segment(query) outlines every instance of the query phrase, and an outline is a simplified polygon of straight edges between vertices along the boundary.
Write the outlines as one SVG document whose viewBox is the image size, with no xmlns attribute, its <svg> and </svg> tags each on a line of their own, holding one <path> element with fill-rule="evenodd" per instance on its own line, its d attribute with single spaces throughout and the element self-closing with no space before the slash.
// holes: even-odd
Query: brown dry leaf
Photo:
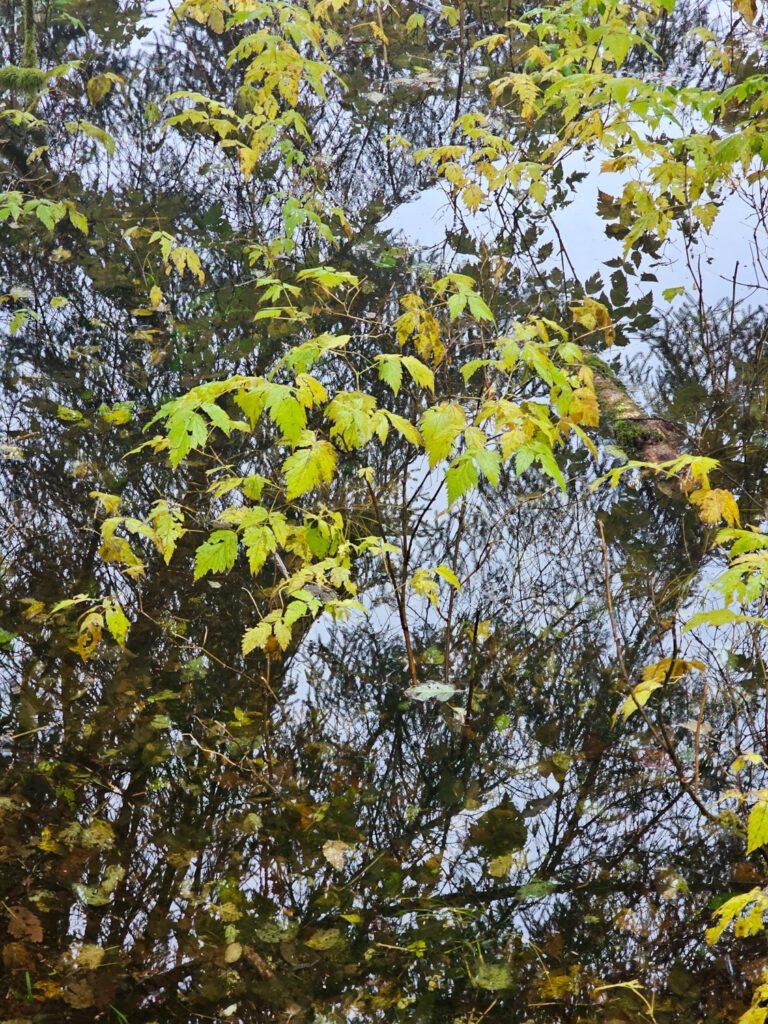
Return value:
<svg viewBox="0 0 768 1024">
<path fill-rule="evenodd" d="M 76 958 L 78 968 L 88 970 L 92 970 L 100 965 L 105 955 L 105 949 L 95 944 L 85 943 Z"/>
<path fill-rule="evenodd" d="M 348 844 L 339 840 L 327 840 L 323 846 L 322 851 L 325 858 L 332 866 L 338 870 L 343 870 L 347 858 L 352 851 L 352 847 Z"/>
<path fill-rule="evenodd" d="M 10 969 L 19 968 L 27 968 L 31 966 L 33 962 L 31 951 L 21 942 L 12 942 L 6 944 L 2 950 L 2 960 L 6 967 Z"/>
<path fill-rule="evenodd" d="M 10 934 L 16 938 L 35 943 L 41 942 L 43 938 L 43 931 L 41 922 L 38 916 L 26 908 L 17 906 L 9 908 L 10 917 L 9 928 Z"/>
<path fill-rule="evenodd" d="M 95 1001 L 93 991 L 90 984 L 87 980 L 83 979 L 68 982 L 67 989 L 63 994 L 64 1001 L 74 1008 L 81 1009 L 92 1007 Z"/>
<path fill-rule="evenodd" d="M 756 0 L 732 0 L 732 5 L 735 11 L 745 19 L 749 25 L 752 25 L 757 15 L 757 5 Z"/>
<path fill-rule="evenodd" d="M 102 969 L 90 975 L 89 982 L 92 992 L 94 1005 L 98 1007 L 103 1007 L 107 1006 L 114 1001 L 115 996 L 117 989 L 117 978 L 107 969 Z"/>
</svg>

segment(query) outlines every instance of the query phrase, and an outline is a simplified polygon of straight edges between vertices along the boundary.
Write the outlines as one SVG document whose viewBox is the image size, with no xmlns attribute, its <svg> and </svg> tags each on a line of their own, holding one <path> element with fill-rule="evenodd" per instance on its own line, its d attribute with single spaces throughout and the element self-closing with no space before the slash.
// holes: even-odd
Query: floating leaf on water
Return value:
<svg viewBox="0 0 768 1024">
<path fill-rule="evenodd" d="M 263 942 L 272 943 L 279 943 L 291 940 L 296 934 L 298 930 L 298 925 L 290 925 L 283 927 L 271 921 L 267 921 L 258 927 L 255 931 L 256 936 Z"/>
<path fill-rule="evenodd" d="M 304 940 L 306 945 L 311 948 L 323 951 L 330 949 L 337 945 L 342 941 L 343 937 L 339 929 L 335 928 L 317 930 L 310 939 Z"/>
<path fill-rule="evenodd" d="M 87 970 L 92 970 L 98 967 L 103 960 L 106 952 L 102 947 L 92 943 L 85 943 L 75 958 L 78 967 Z"/>
<path fill-rule="evenodd" d="M 425 701 L 431 699 L 436 699 L 442 701 L 447 701 L 457 692 L 456 688 L 448 684 L 436 681 L 416 685 L 411 687 L 405 691 L 405 695 L 409 698 L 413 700 Z"/>
<path fill-rule="evenodd" d="M 335 868 L 339 870 L 343 870 L 347 858 L 352 850 L 351 845 L 339 840 L 329 840 L 324 843 L 322 850 L 324 856 L 329 863 Z"/>
<path fill-rule="evenodd" d="M 505 964 L 484 964 L 479 966 L 474 976 L 473 981 L 478 988 L 494 991 L 509 988 L 512 984 L 512 975 L 509 967 Z"/>
<path fill-rule="evenodd" d="M 41 942 L 43 938 L 43 931 L 41 922 L 38 916 L 31 911 L 23 907 L 9 907 L 9 913 L 10 919 L 8 923 L 8 932 L 16 938 L 35 943 Z"/>
<path fill-rule="evenodd" d="M 518 892 L 518 898 L 521 899 L 539 898 L 550 894 L 558 889 L 556 883 L 549 881 L 535 879 L 521 886 Z"/>
</svg>

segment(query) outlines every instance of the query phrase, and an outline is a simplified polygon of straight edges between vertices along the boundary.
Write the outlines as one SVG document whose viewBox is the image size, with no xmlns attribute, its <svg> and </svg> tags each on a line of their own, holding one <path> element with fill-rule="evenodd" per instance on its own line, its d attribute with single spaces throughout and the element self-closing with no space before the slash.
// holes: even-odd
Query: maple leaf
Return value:
<svg viewBox="0 0 768 1024">
<path fill-rule="evenodd" d="M 263 649 L 266 645 L 267 641 L 272 634 L 272 625 L 266 622 L 261 622 L 257 626 L 249 628 L 243 636 L 241 644 L 241 649 L 244 656 L 257 648 Z"/>
<path fill-rule="evenodd" d="M 752 809 L 748 821 L 748 837 L 747 854 L 751 853 L 762 846 L 768 843 L 768 790 L 761 790 L 758 795 L 759 799 Z"/>
<path fill-rule="evenodd" d="M 242 537 L 249 563 L 251 574 L 256 576 L 264 564 L 269 553 L 276 549 L 276 540 L 273 532 L 268 526 L 254 526 L 247 528 L 243 531 Z"/>
<path fill-rule="evenodd" d="M 709 524 L 717 523 L 724 520 L 732 527 L 740 525 L 739 510 L 733 495 L 730 491 L 719 489 L 711 489 L 702 488 L 692 493 L 689 498 L 690 502 L 699 508 L 699 514 L 702 521 Z"/>
<path fill-rule="evenodd" d="M 359 448 L 370 440 L 378 425 L 375 414 L 376 400 L 374 396 L 358 391 L 354 392 L 339 392 L 325 410 L 325 414 L 334 424 L 331 430 L 331 436 L 338 436 L 347 448 Z"/>
<path fill-rule="evenodd" d="M 442 403 L 425 411 L 421 418 L 421 431 L 425 444 L 431 468 L 451 453 L 458 435 L 466 425 L 466 417 L 463 409 L 457 403 Z"/>
<path fill-rule="evenodd" d="M 396 396 L 399 392 L 402 382 L 402 378 L 403 372 L 401 359 L 396 356 L 377 356 L 379 378 L 391 387 Z"/>
<path fill-rule="evenodd" d="M 125 645 L 125 642 L 130 623 L 119 604 L 110 600 L 106 600 L 104 606 L 104 617 L 108 628 L 115 640 L 121 647 Z"/>
<path fill-rule="evenodd" d="M 333 445 L 327 441 L 318 441 L 312 447 L 299 449 L 287 458 L 283 464 L 282 469 L 286 479 L 286 498 L 291 500 L 311 490 L 322 482 L 329 483 L 333 477 L 336 466 L 337 455 Z"/>
<path fill-rule="evenodd" d="M 195 566 L 194 579 L 198 580 L 209 572 L 218 573 L 227 571 L 233 567 L 237 552 L 237 535 L 234 531 L 226 530 L 213 531 L 208 540 L 197 548 L 195 555 Z"/>
</svg>

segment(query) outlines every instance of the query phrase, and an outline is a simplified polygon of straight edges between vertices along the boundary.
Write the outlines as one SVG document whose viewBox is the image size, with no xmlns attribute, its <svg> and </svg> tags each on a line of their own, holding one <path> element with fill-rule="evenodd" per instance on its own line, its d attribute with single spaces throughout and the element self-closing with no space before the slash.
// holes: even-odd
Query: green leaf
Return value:
<svg viewBox="0 0 768 1024">
<path fill-rule="evenodd" d="M 261 622 L 256 626 L 248 629 L 243 636 L 241 644 L 242 654 L 245 656 L 250 653 L 256 648 L 263 649 L 272 633 L 272 628 L 270 624 L 266 622 Z"/>
<path fill-rule="evenodd" d="M 488 321 L 494 324 L 495 320 L 490 309 L 482 298 L 475 293 L 469 292 L 467 297 L 470 310 L 475 319 Z"/>
<path fill-rule="evenodd" d="M 351 449 L 360 448 L 370 440 L 378 424 L 376 413 L 376 397 L 358 391 L 353 392 L 339 392 L 325 409 L 325 414 L 334 424 L 330 432 L 332 437 L 339 437 L 346 448 Z"/>
<path fill-rule="evenodd" d="M 557 890 L 557 884 L 551 881 L 534 879 L 520 887 L 517 894 L 518 899 L 535 898 L 539 898 L 548 895 Z"/>
<path fill-rule="evenodd" d="M 151 519 L 155 535 L 153 539 L 156 546 L 163 557 L 166 564 L 168 565 L 179 540 L 186 531 L 183 526 L 184 518 L 181 509 L 176 506 L 169 506 L 166 501 L 159 501 L 154 505 Z"/>
<path fill-rule="evenodd" d="M 343 936 L 339 929 L 335 928 L 317 930 L 310 938 L 305 940 L 305 944 L 311 948 L 323 951 L 328 950 L 336 946 L 343 941 Z"/>
<path fill-rule="evenodd" d="M 87 136 L 93 138 L 103 145 L 109 155 L 113 157 L 115 150 L 115 143 L 114 139 L 108 132 L 86 120 L 78 120 L 64 123 L 64 128 L 70 133 L 75 135 L 79 132 L 83 132 Z"/>
<path fill-rule="evenodd" d="M 107 627 L 118 644 L 122 647 L 124 646 L 130 623 L 120 606 L 115 601 L 106 601 L 104 606 L 105 618 Z"/>
<path fill-rule="evenodd" d="M 453 461 L 450 467 L 446 472 L 445 479 L 449 504 L 461 497 L 478 484 L 478 477 L 477 467 L 470 456 L 463 454 Z"/>
<path fill-rule="evenodd" d="M 198 547 L 195 554 L 195 568 L 194 577 L 196 581 L 208 573 L 219 573 L 229 571 L 233 566 L 236 560 L 238 540 L 237 535 L 234 531 L 226 530 L 220 530 L 212 533 L 208 540 Z"/>
<path fill-rule="evenodd" d="M 332 443 L 326 441 L 319 441 L 310 448 L 299 449 L 284 461 L 282 468 L 286 481 L 286 496 L 289 501 L 311 490 L 322 482 L 331 483 L 336 467 L 337 455 Z"/>
<path fill-rule="evenodd" d="M 700 625 L 704 624 L 716 626 L 732 623 L 742 618 L 737 613 L 728 608 L 720 608 L 709 611 L 703 611 L 695 614 L 685 625 L 684 632 Z"/>
<path fill-rule="evenodd" d="M 70 221 L 74 227 L 81 231 L 84 235 L 88 235 L 88 223 L 85 216 L 72 207 L 70 207 L 68 213 Z"/>
<path fill-rule="evenodd" d="M 189 405 L 182 405 L 169 416 L 166 424 L 170 453 L 170 462 L 175 469 L 185 456 L 192 450 L 200 447 L 205 444 L 208 434 L 208 430 L 204 419 Z"/>
<path fill-rule="evenodd" d="M 421 419 L 421 431 L 429 459 L 429 464 L 431 468 L 451 453 L 457 437 L 466 425 L 466 418 L 463 409 L 457 403 L 442 403 L 425 411 Z"/>
<path fill-rule="evenodd" d="M 378 366 L 379 378 L 391 387 L 396 396 L 399 392 L 402 382 L 403 367 L 401 358 L 397 356 L 382 356 L 378 358 Z"/>
<path fill-rule="evenodd" d="M 538 459 L 544 473 L 554 479 L 564 494 L 566 491 L 566 483 L 561 471 L 554 457 L 553 453 L 542 444 L 537 450 Z"/>
<path fill-rule="evenodd" d="M 534 453 L 529 446 L 524 446 L 518 450 L 515 459 L 515 470 L 518 477 L 530 467 L 534 460 Z"/>
<path fill-rule="evenodd" d="M 491 361 L 487 359 L 476 358 L 468 362 L 459 369 L 465 382 L 465 384 L 468 383 L 473 374 L 480 368 L 489 365 Z"/>
<path fill-rule="evenodd" d="M 245 547 L 250 569 L 252 575 L 257 575 L 263 566 L 269 554 L 276 550 L 276 541 L 273 531 L 267 526 L 254 526 L 244 529 L 242 536 L 243 543 Z"/>
<path fill-rule="evenodd" d="M 306 427 L 307 420 L 305 406 L 297 400 L 292 393 L 292 389 L 279 385 L 272 385 L 265 391 L 265 404 L 271 418 L 281 431 L 284 437 L 290 442 L 297 441 L 301 433 Z"/>
<path fill-rule="evenodd" d="M 450 296 L 447 303 L 451 321 L 455 320 L 461 313 L 467 304 L 468 294 L 457 293 Z"/>
<path fill-rule="evenodd" d="M 479 469 L 492 485 L 496 488 L 499 479 L 500 455 L 496 450 L 490 449 L 472 449 L 471 452 L 472 457 Z"/>
<path fill-rule="evenodd" d="M 510 988 L 513 982 L 512 974 L 510 968 L 505 964 L 488 964 L 484 963 L 479 965 L 473 978 L 474 984 L 479 988 L 491 991 L 496 991 Z"/>
<path fill-rule="evenodd" d="M 213 402 L 203 402 L 201 408 L 209 417 L 214 425 L 218 427 L 229 437 L 232 427 L 232 423 L 231 419 L 225 411 L 220 406 Z"/>
</svg>

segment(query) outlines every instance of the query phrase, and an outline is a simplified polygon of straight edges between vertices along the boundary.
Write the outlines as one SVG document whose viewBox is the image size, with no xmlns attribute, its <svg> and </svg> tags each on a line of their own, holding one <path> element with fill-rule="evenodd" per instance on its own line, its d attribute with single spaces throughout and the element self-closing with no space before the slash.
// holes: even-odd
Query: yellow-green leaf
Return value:
<svg viewBox="0 0 768 1024">
<path fill-rule="evenodd" d="M 752 809 L 748 821 L 748 841 L 747 850 L 748 854 L 768 843 L 768 791 L 760 791 L 764 796 L 758 800 Z"/>
<path fill-rule="evenodd" d="M 130 623 L 119 604 L 113 601 L 109 600 L 104 603 L 104 615 L 107 627 L 116 641 L 121 647 L 125 645 L 125 641 Z"/>
<path fill-rule="evenodd" d="M 195 569 L 194 576 L 196 581 L 208 573 L 218 573 L 225 572 L 233 567 L 237 552 L 237 535 L 234 531 L 220 530 L 212 533 L 208 540 L 198 547 L 195 554 Z"/>
<path fill-rule="evenodd" d="M 286 498 L 291 500 L 311 490 L 322 482 L 329 483 L 333 477 L 336 466 L 337 456 L 333 445 L 327 441 L 318 441 L 312 447 L 299 449 L 287 458 L 283 464 L 282 468 L 286 481 Z"/>
<path fill-rule="evenodd" d="M 451 453 L 457 437 L 466 425 L 466 417 L 463 409 L 457 403 L 442 403 L 425 411 L 421 419 L 421 431 L 429 459 L 429 464 L 432 468 Z"/>
</svg>

